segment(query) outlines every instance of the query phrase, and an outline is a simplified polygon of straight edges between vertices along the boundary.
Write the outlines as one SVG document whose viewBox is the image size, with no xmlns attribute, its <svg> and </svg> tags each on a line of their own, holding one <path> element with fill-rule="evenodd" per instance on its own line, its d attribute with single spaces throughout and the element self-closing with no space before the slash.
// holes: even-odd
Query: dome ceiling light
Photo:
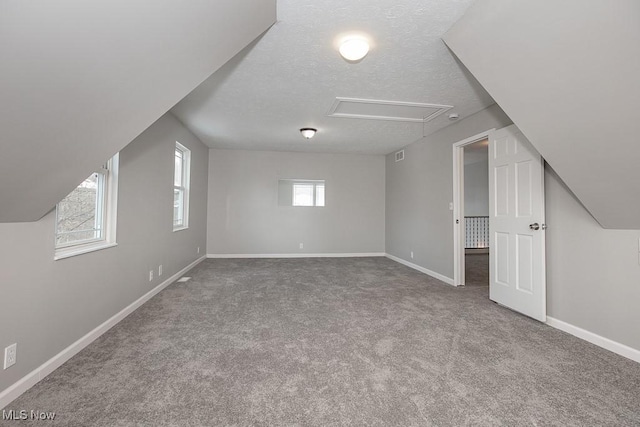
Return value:
<svg viewBox="0 0 640 427">
<path fill-rule="evenodd" d="M 364 37 L 360 36 L 353 36 L 346 38 L 341 42 L 339 47 L 339 51 L 342 57 L 346 60 L 351 62 L 355 62 L 360 60 L 364 58 L 367 54 L 370 48 L 369 43 Z"/>
<path fill-rule="evenodd" d="M 302 128 L 301 127 L 300 132 L 304 138 L 309 139 L 310 139 L 316 135 L 317 129 L 313 128 Z"/>
</svg>

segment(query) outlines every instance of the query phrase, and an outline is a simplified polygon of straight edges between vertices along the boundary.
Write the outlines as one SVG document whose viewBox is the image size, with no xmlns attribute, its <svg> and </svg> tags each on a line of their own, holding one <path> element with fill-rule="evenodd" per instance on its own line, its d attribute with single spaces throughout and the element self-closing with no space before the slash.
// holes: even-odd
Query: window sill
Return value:
<svg viewBox="0 0 640 427">
<path fill-rule="evenodd" d="M 104 242 L 100 242 L 96 244 L 81 245 L 57 249 L 54 254 L 54 260 L 59 260 L 75 256 L 109 248 L 117 246 L 117 243 Z"/>
<path fill-rule="evenodd" d="M 190 227 L 186 226 L 181 226 L 183 227 L 174 228 L 173 231 L 174 232 L 186 230 Z"/>
</svg>

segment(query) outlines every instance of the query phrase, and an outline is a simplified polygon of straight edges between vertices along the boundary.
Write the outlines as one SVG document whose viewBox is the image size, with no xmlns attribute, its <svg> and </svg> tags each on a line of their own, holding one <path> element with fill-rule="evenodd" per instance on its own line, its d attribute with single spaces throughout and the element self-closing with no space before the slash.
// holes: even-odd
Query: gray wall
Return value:
<svg viewBox="0 0 640 427">
<path fill-rule="evenodd" d="M 393 255 L 448 277 L 453 278 L 453 236 L 452 211 L 448 209 L 453 197 L 453 173 L 452 144 L 479 133 L 494 128 L 501 128 L 511 123 L 507 116 L 495 105 L 405 147 L 405 160 L 396 163 L 392 153 L 386 159 L 386 252 Z M 414 251 L 414 259 L 410 258 L 410 251 Z"/>
<path fill-rule="evenodd" d="M 60 200 L 73 190 L 80 180 L 88 176 L 108 158 L 124 147 L 241 50 L 276 22 L 276 0 L 221 0 L 184 3 L 171 0 L 137 0 L 134 7 L 125 7 L 118 1 L 105 0 L 60 2 L 34 0 L 28 3 L 21 1 L 2 1 L 0 16 L 0 56 L 3 60 L 0 82 L 0 126 L 2 138 L 2 154 L 0 158 L 0 222 L 37 221 Z"/>
<path fill-rule="evenodd" d="M 547 166 L 545 172 L 546 214 L 547 232 L 546 236 L 547 270 L 547 291 L 548 315 L 568 323 L 634 348 L 640 350 L 640 275 L 639 230 L 611 230 L 602 228 L 585 209 L 551 168 Z"/>
<path fill-rule="evenodd" d="M 488 162 L 486 160 L 464 165 L 464 191 L 465 205 L 464 203 L 465 216 L 489 216 Z"/>
<path fill-rule="evenodd" d="M 384 252 L 385 171 L 384 156 L 226 150 L 210 149 L 207 253 L 212 254 L 284 254 L 307 253 L 357 253 Z M 324 179 L 326 183 L 326 207 L 304 207 L 278 206 L 278 179 L 294 179 Z M 299 243 L 304 243 L 304 248 L 299 250 Z"/>
<path fill-rule="evenodd" d="M 640 350 L 640 311 L 637 306 L 640 299 L 639 230 L 608 230 L 601 227 L 579 202 L 551 169 L 545 168 L 546 222 L 549 227 L 546 234 L 547 292 L 548 315 L 557 319 L 631 347 Z M 448 277 L 453 276 L 453 246 L 452 213 L 447 207 L 452 198 L 452 144 L 485 130 L 510 125 L 509 120 L 497 106 L 493 106 L 405 148 L 405 160 L 396 164 L 392 155 L 387 156 L 386 189 L 386 236 L 387 252 Z M 410 259 L 409 250 L 414 250 L 414 260 Z"/>
<path fill-rule="evenodd" d="M 567 0 L 563 1 L 499 0 L 476 0 L 443 37 L 446 44 L 483 87 L 503 109 L 588 209 L 601 225 L 607 228 L 624 229 L 640 229 L 640 197 L 628 197 L 637 194 L 640 187 L 638 164 L 640 157 L 638 106 L 640 95 L 640 0 Z"/>
<path fill-rule="evenodd" d="M 35 223 L 16 223 L 0 224 L 0 326 L 0 350 L 17 341 L 17 365 L 0 372 L 0 391 L 5 389 L 159 284 L 204 254 L 206 229 L 207 170 L 208 164 L 207 148 L 168 113 L 121 151 L 118 210 L 117 247 L 54 261 L 54 211 Z M 175 140 L 192 150 L 191 200 L 189 230 L 172 232 L 173 160 Z M 148 271 L 154 267 L 156 275 L 159 263 L 164 265 L 164 275 L 149 282 Z M 198 245 L 202 255 L 196 255 Z"/>
</svg>

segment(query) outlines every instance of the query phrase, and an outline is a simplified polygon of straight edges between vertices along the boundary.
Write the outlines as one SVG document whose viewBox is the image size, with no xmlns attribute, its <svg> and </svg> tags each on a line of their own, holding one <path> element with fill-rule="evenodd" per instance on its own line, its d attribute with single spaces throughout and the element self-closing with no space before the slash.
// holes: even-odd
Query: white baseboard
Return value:
<svg viewBox="0 0 640 427">
<path fill-rule="evenodd" d="M 443 275 L 433 271 L 407 261 L 398 257 L 391 255 L 387 253 L 385 256 L 390 259 L 421 272 L 446 283 L 453 286 L 454 280 L 451 278 Z"/>
<path fill-rule="evenodd" d="M 607 338 L 601 336 L 594 333 L 562 321 L 549 316 L 548 315 L 546 323 L 550 326 L 568 333 L 591 343 L 605 349 L 632 360 L 640 363 L 640 350 L 635 349 Z"/>
<path fill-rule="evenodd" d="M 381 253 L 375 252 L 377 253 L 300 253 L 278 254 L 207 254 L 207 258 L 218 259 L 247 258 L 324 258 L 333 257 L 337 258 L 356 257 L 384 257 L 386 253 Z"/>
<path fill-rule="evenodd" d="M 69 346 L 34 370 L 0 393 L 0 409 L 4 408 L 11 402 L 36 384 L 75 355 L 150 299 L 205 259 L 203 256 L 167 279 L 144 295 Z"/>
</svg>

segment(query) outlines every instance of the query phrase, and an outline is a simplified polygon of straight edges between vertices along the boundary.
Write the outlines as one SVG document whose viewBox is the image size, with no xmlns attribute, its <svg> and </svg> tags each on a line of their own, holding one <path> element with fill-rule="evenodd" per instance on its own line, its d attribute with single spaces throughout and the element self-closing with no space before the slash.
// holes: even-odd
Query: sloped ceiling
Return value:
<svg viewBox="0 0 640 427">
<path fill-rule="evenodd" d="M 445 42 L 533 144 L 599 223 L 605 228 L 640 229 L 640 86 L 640 3 L 636 0 L 566 0 L 562 1 L 500 0 L 478 0 L 444 37 Z"/>
<path fill-rule="evenodd" d="M 166 0 L 94 0 L 31 1 L 5 0 L 0 3 L 0 144 L 0 222 L 32 221 L 40 218 L 96 168 L 125 146 L 187 94 L 276 21 L 275 0 L 226 0 L 181 2 Z"/>
<path fill-rule="evenodd" d="M 462 118 L 477 112 L 495 102 L 456 60 L 443 43 L 441 37 L 466 10 L 472 0 L 378 0 L 372 1 L 350 0 L 278 0 L 278 21 L 260 40 L 213 75 L 171 111 L 204 142 L 213 148 L 388 154 L 452 123 L 445 113 L 424 124 L 398 121 L 332 117 L 327 116 L 337 97 L 452 105 Z M 342 34 L 354 31 L 369 35 L 373 48 L 360 63 L 348 63 L 340 57 L 336 44 Z M 311 140 L 303 139 L 298 130 L 303 127 L 316 127 L 318 134 Z"/>
</svg>

